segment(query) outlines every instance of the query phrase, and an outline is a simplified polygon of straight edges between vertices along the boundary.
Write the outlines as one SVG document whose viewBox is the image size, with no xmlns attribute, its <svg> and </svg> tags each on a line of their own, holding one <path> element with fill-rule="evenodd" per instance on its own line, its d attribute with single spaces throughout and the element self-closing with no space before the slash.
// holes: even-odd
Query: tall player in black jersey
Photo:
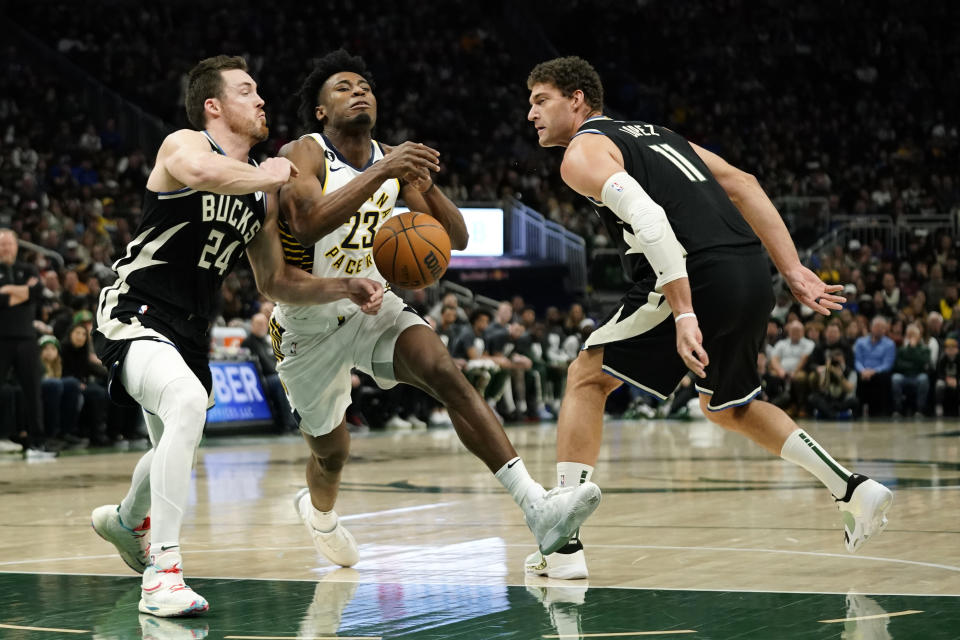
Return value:
<svg viewBox="0 0 960 640">
<path fill-rule="evenodd" d="M 209 331 L 216 294 L 245 248 L 260 292 L 270 298 L 308 305 L 350 297 L 366 313 L 376 313 L 382 299 L 382 285 L 367 279 L 320 279 L 285 265 L 276 225 L 279 188 L 298 173 L 296 167 L 284 158 L 271 158 L 259 166 L 247 157 L 252 146 L 266 138 L 268 131 L 261 98 L 242 58 L 219 56 L 201 61 L 190 73 L 186 101 L 187 116 L 198 130 L 178 130 L 164 140 L 147 183 L 142 221 L 123 258 L 114 264 L 119 280 L 101 293 L 94 336 L 97 353 L 110 371 L 109 393 L 117 401 L 134 401 L 143 407 L 153 448 L 137 463 L 130 492 L 119 505 L 106 505 L 93 510 L 93 525 L 98 534 L 115 545 L 128 566 L 143 574 L 139 611 L 159 616 L 180 616 L 206 611 L 209 603 L 183 583 L 179 542 L 183 513 L 187 504 L 191 470 L 204 424 L 212 384 L 208 365 Z M 147 533 L 152 537 L 147 556 Z"/>
<path fill-rule="evenodd" d="M 837 500 L 844 522 L 846 548 L 851 553 L 884 528 L 893 494 L 879 483 L 846 470 L 779 408 L 755 398 L 761 389 L 756 365 L 759 347 L 774 299 L 765 249 L 799 301 L 822 315 L 841 308 L 840 285 L 826 285 L 800 262 L 793 242 L 779 215 L 755 178 L 666 128 L 638 121 L 618 121 L 602 115 L 603 91 L 599 76 L 590 64 L 579 58 L 566 56 L 535 66 L 528 79 L 530 109 L 527 117 L 536 128 L 540 146 L 566 146 L 561 167 L 563 182 L 592 201 L 620 255 L 623 265 L 633 284 L 619 307 L 588 339 L 584 349 L 570 367 L 558 427 L 558 485 L 580 482 L 590 478 L 599 453 L 603 409 L 607 396 L 625 381 L 662 399 L 674 390 L 688 369 L 699 377 L 700 404 L 710 421 L 742 434 L 773 453 L 804 468 L 823 482 Z M 536 552 L 527 559 L 527 572 L 561 578 L 587 577 L 581 541 L 575 539 L 557 554 L 544 557 Z"/>
</svg>

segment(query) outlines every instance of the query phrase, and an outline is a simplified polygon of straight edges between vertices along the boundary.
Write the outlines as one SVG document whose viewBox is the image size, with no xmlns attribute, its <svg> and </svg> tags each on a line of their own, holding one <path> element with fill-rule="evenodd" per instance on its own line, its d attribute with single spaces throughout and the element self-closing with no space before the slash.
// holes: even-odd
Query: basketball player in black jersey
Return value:
<svg viewBox="0 0 960 640">
<path fill-rule="evenodd" d="M 359 317 L 352 309 L 337 309 L 341 319 L 326 324 L 322 315 L 307 326 L 297 318 L 311 312 L 279 307 L 274 312 L 279 358 L 278 372 L 301 419 L 300 426 L 312 454 L 307 464 L 308 489 L 298 494 L 295 504 L 319 551 L 332 561 L 348 566 L 358 560 L 356 542 L 339 521 L 334 510 L 342 469 L 349 453 L 349 437 L 342 411 L 349 399 L 349 368 L 361 367 L 385 387 L 401 382 L 419 387 L 445 403 L 463 444 L 486 464 L 519 505 L 542 550 L 549 552 L 563 545 L 599 502 L 599 490 L 591 482 L 563 492 L 548 493 L 531 478 L 495 416 L 457 367 L 436 333 L 392 292 L 385 293 L 382 311 L 376 319 Z M 294 255 L 314 251 L 315 268 L 333 272 L 346 249 L 357 250 L 349 223 L 351 217 L 373 215 L 373 229 L 393 213 L 390 201 L 400 194 L 412 210 L 430 213 L 446 228 L 454 248 L 465 248 L 468 235 L 459 209 L 432 183 L 431 174 L 439 169 L 437 152 L 424 145 L 407 141 L 391 149 L 372 140 L 378 106 L 364 61 L 341 50 L 322 57 L 301 90 L 301 115 L 312 132 L 285 146 L 280 152 L 300 167 L 300 175 L 281 189 L 281 210 L 293 236 L 284 242 L 299 245 Z M 337 395 L 318 405 L 317 382 L 327 389 L 339 389 Z M 373 197 L 391 209 L 376 211 L 366 204 Z"/>
<path fill-rule="evenodd" d="M 183 616 L 205 611 L 209 603 L 183 583 L 179 542 L 183 513 L 187 504 L 191 471 L 204 424 L 212 385 L 207 354 L 214 301 L 222 283 L 245 249 L 260 292 L 273 299 L 308 304 L 350 297 L 366 313 L 376 313 L 382 299 L 382 285 L 367 279 L 320 279 L 285 265 L 276 226 L 278 189 L 298 173 L 290 160 L 272 157 L 259 166 L 247 157 L 252 146 L 268 137 L 262 100 L 242 58 L 219 56 L 201 61 L 190 73 L 186 102 L 188 117 L 197 130 L 178 130 L 164 140 L 147 183 L 142 221 L 123 258 L 114 263 L 119 279 L 101 293 L 94 336 L 97 353 L 110 372 L 109 390 L 115 401 L 134 401 L 143 407 L 153 448 L 136 464 L 131 489 L 120 505 L 105 505 L 93 511 L 93 529 L 115 545 L 130 568 L 143 573 L 140 611 L 159 616 Z M 151 534 L 148 559 L 146 535 Z"/>
<path fill-rule="evenodd" d="M 603 408 L 608 395 L 625 381 L 662 399 L 674 390 L 688 369 L 697 374 L 701 408 L 712 422 L 745 435 L 769 451 L 803 467 L 824 483 L 838 502 L 844 521 L 846 549 L 851 553 L 884 528 L 892 494 L 879 483 L 844 469 L 779 408 L 755 398 L 761 389 L 756 365 L 759 347 L 774 300 L 766 250 L 798 300 L 822 315 L 841 308 L 840 285 L 826 285 L 800 262 L 793 242 L 779 215 L 755 178 L 664 127 L 637 121 L 618 121 L 603 115 L 603 89 L 598 75 L 590 64 L 579 58 L 566 56 L 535 66 L 528 79 L 530 109 L 527 117 L 535 126 L 540 145 L 566 147 L 560 171 L 565 184 L 590 199 L 620 254 L 623 266 L 633 283 L 618 308 L 588 339 L 583 350 L 570 367 L 558 425 L 558 485 L 589 480 L 600 450 Z M 561 578 L 587 577 L 582 544 L 576 539 L 551 557 L 535 553 L 527 559 L 526 572 Z"/>
</svg>

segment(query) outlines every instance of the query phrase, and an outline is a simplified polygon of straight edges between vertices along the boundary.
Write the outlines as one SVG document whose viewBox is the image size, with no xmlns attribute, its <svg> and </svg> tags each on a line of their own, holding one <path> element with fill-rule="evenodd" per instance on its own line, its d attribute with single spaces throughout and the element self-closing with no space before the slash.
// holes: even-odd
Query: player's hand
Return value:
<svg viewBox="0 0 960 640">
<path fill-rule="evenodd" d="M 421 193 L 425 193 L 433 186 L 433 182 L 429 175 L 411 174 L 404 177 L 406 182 Z"/>
<path fill-rule="evenodd" d="M 677 350 L 687 367 L 700 378 L 706 378 L 705 368 L 709 363 L 709 358 L 702 344 L 702 335 L 696 317 L 686 317 L 676 321 Z"/>
<path fill-rule="evenodd" d="M 382 284 L 373 280 L 365 278 L 349 278 L 347 284 L 348 292 L 350 300 L 359 306 L 362 312 L 371 315 L 375 315 L 380 309 L 383 299 L 384 290 Z"/>
<path fill-rule="evenodd" d="M 793 271 L 784 275 L 793 295 L 797 300 L 811 309 L 823 315 L 830 315 L 831 310 L 840 310 L 846 301 L 845 297 L 835 294 L 843 289 L 843 285 L 827 285 L 814 273 L 805 267 L 801 266 Z"/>
<path fill-rule="evenodd" d="M 389 178 L 400 178 L 412 184 L 418 181 L 430 181 L 430 172 L 439 172 L 439 152 L 423 144 L 407 141 L 397 146 L 391 147 L 384 147 L 385 158 L 379 162 L 380 168 Z"/>
<path fill-rule="evenodd" d="M 258 166 L 260 169 L 274 179 L 277 188 L 287 183 L 290 179 L 295 178 L 299 175 L 299 170 L 292 162 L 285 158 L 279 157 L 273 157 L 268 159 Z"/>
</svg>

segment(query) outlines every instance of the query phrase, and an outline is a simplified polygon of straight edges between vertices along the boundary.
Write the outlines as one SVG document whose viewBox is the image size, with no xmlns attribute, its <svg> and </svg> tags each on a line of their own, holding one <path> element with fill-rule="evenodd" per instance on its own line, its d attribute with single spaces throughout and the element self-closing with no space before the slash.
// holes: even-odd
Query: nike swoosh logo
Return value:
<svg viewBox="0 0 960 640">
<path fill-rule="evenodd" d="M 171 549 L 178 548 L 178 545 L 172 545 L 170 546 L 161 546 L 161 551 L 165 551 Z"/>
<path fill-rule="evenodd" d="M 344 168 L 343 166 L 335 167 L 331 166 L 330 169 L 331 172 L 334 172 L 340 170 Z"/>
<path fill-rule="evenodd" d="M 507 467 L 508 469 L 513 467 L 518 461 L 519 463 L 519 457 L 518 459 L 513 461 L 513 462 L 507 464 Z"/>
</svg>

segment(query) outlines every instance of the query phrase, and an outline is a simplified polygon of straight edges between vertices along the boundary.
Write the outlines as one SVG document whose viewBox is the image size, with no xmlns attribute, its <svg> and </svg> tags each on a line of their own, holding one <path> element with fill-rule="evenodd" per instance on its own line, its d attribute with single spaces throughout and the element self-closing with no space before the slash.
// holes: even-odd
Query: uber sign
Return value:
<svg viewBox="0 0 960 640">
<path fill-rule="evenodd" d="M 212 423 L 231 422 L 271 421 L 272 416 L 262 388 L 259 373 L 252 362 L 210 362 L 215 402 L 215 406 L 207 411 L 207 420 Z"/>
</svg>

